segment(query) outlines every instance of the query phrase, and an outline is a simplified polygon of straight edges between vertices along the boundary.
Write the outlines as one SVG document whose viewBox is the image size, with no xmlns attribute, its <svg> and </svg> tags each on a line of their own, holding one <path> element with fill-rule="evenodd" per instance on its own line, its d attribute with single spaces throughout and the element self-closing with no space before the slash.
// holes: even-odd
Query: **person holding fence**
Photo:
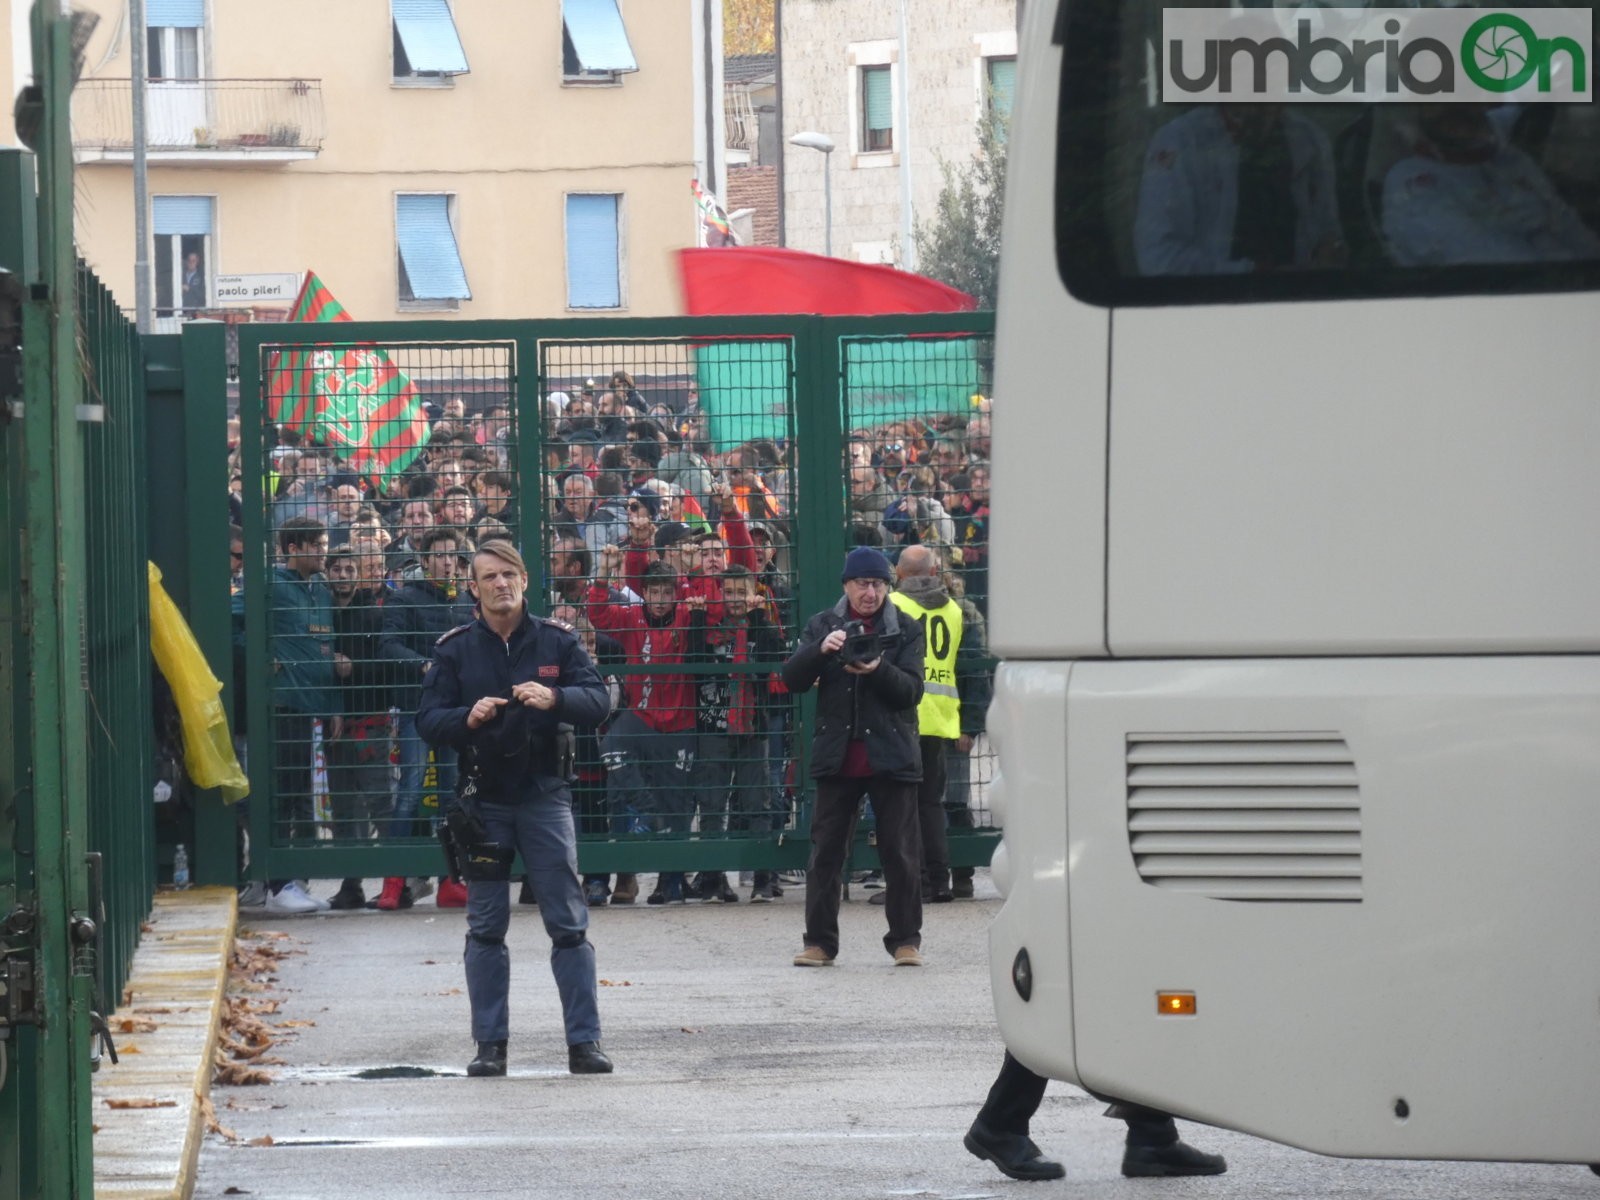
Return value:
<svg viewBox="0 0 1600 1200">
<path fill-rule="evenodd" d="M 737 671 L 741 664 L 781 659 L 785 642 L 759 602 L 754 575 L 746 568 L 735 564 L 722 574 L 718 618 L 711 621 L 707 607 L 692 608 L 689 629 L 689 661 L 716 663 L 721 671 L 696 677 L 698 742 L 693 781 L 701 817 L 701 832 L 735 830 L 764 834 L 771 831 L 771 790 L 767 762 L 767 733 L 763 719 L 767 681 L 763 674 Z M 703 899 L 734 903 L 738 898 L 723 871 L 702 873 L 700 894 Z M 764 869 L 753 876 L 752 902 L 766 902 L 775 898 L 773 873 Z"/>
<path fill-rule="evenodd" d="M 675 834 L 688 832 L 695 747 L 695 695 L 688 676 L 676 673 L 629 673 L 625 691 L 627 708 L 614 719 L 602 742 L 602 758 L 607 772 L 609 801 L 614 815 L 624 816 L 642 830 L 658 825 Z M 654 666 L 685 662 L 690 611 L 705 604 L 699 596 L 678 603 L 678 574 L 664 562 L 649 563 L 640 580 L 643 604 L 616 604 L 609 598 L 621 571 L 623 550 L 610 545 L 602 549 L 600 574 L 589 591 L 588 616 L 596 629 L 610 633 L 621 642 L 630 665 Z M 686 901 L 684 872 L 661 872 L 647 904 Z"/>
</svg>

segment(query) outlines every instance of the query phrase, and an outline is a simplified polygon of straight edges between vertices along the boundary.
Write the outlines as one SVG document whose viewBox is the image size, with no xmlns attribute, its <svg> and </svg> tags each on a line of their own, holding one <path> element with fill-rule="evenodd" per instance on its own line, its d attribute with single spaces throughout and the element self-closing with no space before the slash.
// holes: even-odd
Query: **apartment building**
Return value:
<svg viewBox="0 0 1600 1200">
<path fill-rule="evenodd" d="M 977 149 L 976 125 L 988 104 L 1009 110 L 1017 65 L 1017 0 L 911 0 L 903 5 L 876 0 L 782 0 L 778 7 L 783 149 L 783 222 L 787 246 L 821 253 L 827 240 L 825 184 L 831 174 L 833 253 L 860 261 L 908 265 L 901 167 L 909 166 L 912 216 L 932 213 L 942 185 L 941 161 L 965 163 Z M 821 133 L 834 143 L 826 172 L 823 152 L 786 143 L 801 132 Z M 901 14 L 905 19 L 905 60 L 901 56 Z M 901 73 L 905 75 L 906 104 L 902 105 Z"/>
<path fill-rule="evenodd" d="M 667 315 L 682 311 L 671 251 L 695 244 L 698 220 L 690 180 L 722 186 L 721 0 L 145 0 L 150 232 L 155 306 L 163 326 L 196 316 L 238 315 L 253 304 L 269 317 L 287 277 L 312 269 L 357 318 Z M 126 0 L 77 0 L 100 15 L 73 98 L 79 241 L 83 255 L 126 305 L 135 298 L 130 29 Z M 13 43 L 0 53 L 0 83 L 26 83 L 26 0 L 0 0 L 0 35 Z"/>
</svg>

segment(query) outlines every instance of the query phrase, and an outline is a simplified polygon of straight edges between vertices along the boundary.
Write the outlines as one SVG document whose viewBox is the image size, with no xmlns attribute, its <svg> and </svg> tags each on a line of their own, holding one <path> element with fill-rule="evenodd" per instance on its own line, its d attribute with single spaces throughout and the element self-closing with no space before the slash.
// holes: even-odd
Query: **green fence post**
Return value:
<svg viewBox="0 0 1600 1200">
<path fill-rule="evenodd" d="M 41 281 L 24 304 L 25 462 L 22 571 L 29 625 L 28 651 L 32 679 L 29 748 L 33 769 L 29 801 L 33 822 L 40 1020 L 33 1052 L 19 1067 L 19 1084 L 34 1099 L 33 1113 L 24 1116 L 24 1186 L 31 1165 L 35 1195 L 85 1195 L 93 1192 L 88 1019 L 93 988 L 93 951 L 75 944 L 72 933 L 87 911 L 86 684 L 84 667 L 85 571 L 82 443 L 75 292 L 76 266 L 72 231 L 73 191 L 69 104 L 71 81 L 70 24 L 56 9 L 36 4 L 33 14 L 34 64 L 46 94 L 40 135 L 39 217 Z"/>
</svg>

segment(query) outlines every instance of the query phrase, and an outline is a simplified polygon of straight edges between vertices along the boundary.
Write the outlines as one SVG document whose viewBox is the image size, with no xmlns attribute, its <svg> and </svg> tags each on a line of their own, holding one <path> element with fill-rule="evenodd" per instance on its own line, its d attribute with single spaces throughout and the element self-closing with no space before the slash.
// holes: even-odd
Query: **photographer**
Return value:
<svg viewBox="0 0 1600 1200">
<path fill-rule="evenodd" d="M 818 686 L 811 774 L 818 780 L 811 827 L 812 848 L 807 873 L 805 949 L 793 959 L 796 966 L 826 966 L 836 959 L 843 868 L 862 798 L 870 793 L 877 821 L 878 851 L 886 879 L 888 932 L 883 941 L 896 966 L 920 966 L 921 872 L 916 792 L 922 769 L 916 710 L 923 693 L 925 635 L 921 624 L 905 617 L 887 600 L 891 578 L 890 564 L 880 550 L 859 546 L 848 554 L 841 577 L 845 594 L 837 605 L 810 618 L 801 635 L 799 647 L 782 668 L 783 682 L 793 694 Z"/>
</svg>

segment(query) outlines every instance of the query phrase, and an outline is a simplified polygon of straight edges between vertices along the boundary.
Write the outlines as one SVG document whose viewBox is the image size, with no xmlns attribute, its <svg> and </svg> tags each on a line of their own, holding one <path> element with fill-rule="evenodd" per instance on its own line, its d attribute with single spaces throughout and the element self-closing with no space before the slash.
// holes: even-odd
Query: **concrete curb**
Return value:
<svg viewBox="0 0 1600 1200">
<path fill-rule="evenodd" d="M 204 1134 L 203 1101 L 208 1095 L 237 920 L 236 894 L 232 888 L 199 888 L 181 892 L 160 892 L 155 898 L 149 926 L 135 954 L 123 1002 L 110 1021 L 121 1059 L 119 1066 L 104 1061 L 93 1082 L 94 1162 L 95 1196 L 123 1200 L 187 1200 L 192 1194 L 201 1139 Z M 125 1022 L 155 1024 L 151 1032 L 121 1032 Z M 153 1106 L 111 1107 L 112 1102 Z"/>
</svg>

